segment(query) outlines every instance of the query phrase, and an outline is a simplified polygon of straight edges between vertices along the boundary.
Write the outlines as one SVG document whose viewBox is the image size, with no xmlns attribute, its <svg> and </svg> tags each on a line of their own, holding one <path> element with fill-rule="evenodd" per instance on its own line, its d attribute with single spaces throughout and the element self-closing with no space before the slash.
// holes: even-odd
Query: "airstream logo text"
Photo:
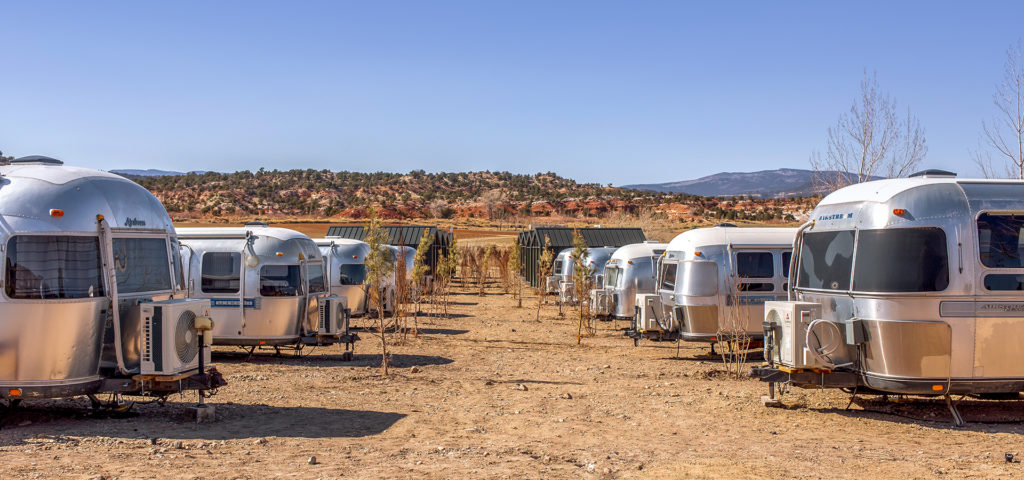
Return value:
<svg viewBox="0 0 1024 480">
<path fill-rule="evenodd" d="M 844 214 L 840 213 L 841 214 L 823 215 L 818 217 L 818 221 L 822 221 L 841 220 L 845 218 L 848 219 L 853 218 L 853 213 L 848 213 Z"/>
<path fill-rule="evenodd" d="M 142 227 L 146 225 L 146 221 L 131 217 L 126 217 L 124 224 L 125 227 Z"/>
</svg>

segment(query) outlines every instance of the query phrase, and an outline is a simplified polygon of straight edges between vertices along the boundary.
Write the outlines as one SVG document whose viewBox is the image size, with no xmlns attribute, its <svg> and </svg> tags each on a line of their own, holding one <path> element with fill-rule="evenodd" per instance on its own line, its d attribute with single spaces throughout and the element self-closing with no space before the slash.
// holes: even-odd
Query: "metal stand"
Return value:
<svg viewBox="0 0 1024 480">
<path fill-rule="evenodd" d="M 959 427 L 964 425 L 965 423 L 962 417 L 953 403 L 951 397 L 948 393 L 945 396 L 945 401 L 947 406 L 953 417 L 954 422 L 955 426 Z"/>
</svg>

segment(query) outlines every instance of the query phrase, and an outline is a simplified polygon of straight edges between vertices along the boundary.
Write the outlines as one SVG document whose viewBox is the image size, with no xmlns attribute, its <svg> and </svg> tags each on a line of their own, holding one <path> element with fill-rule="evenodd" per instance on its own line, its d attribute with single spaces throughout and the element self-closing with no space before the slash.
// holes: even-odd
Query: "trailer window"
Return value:
<svg viewBox="0 0 1024 480">
<path fill-rule="evenodd" d="M 617 267 L 606 267 L 604 274 L 604 286 L 607 287 L 612 288 L 616 287 L 616 283 L 620 275 L 621 270 Z"/>
<path fill-rule="evenodd" d="M 673 263 L 664 263 L 662 266 L 661 273 L 660 288 L 664 290 L 674 291 L 675 287 L 677 270 L 677 264 Z"/>
<path fill-rule="evenodd" d="M 183 264 L 180 249 L 180 245 L 176 237 L 171 237 L 171 251 L 174 270 L 174 280 L 178 289 L 180 290 L 184 289 Z"/>
<path fill-rule="evenodd" d="M 135 293 L 171 290 L 171 270 L 168 264 L 168 247 L 165 238 L 114 238 L 112 242 L 115 271 L 118 293 Z"/>
<path fill-rule="evenodd" d="M 791 260 L 792 258 L 792 252 L 782 252 L 782 274 L 784 278 L 789 278 Z"/>
<path fill-rule="evenodd" d="M 361 285 L 364 283 L 366 275 L 366 267 L 362 264 L 345 264 L 340 266 L 340 272 L 339 281 L 340 285 Z"/>
<path fill-rule="evenodd" d="M 804 234 L 800 255 L 800 270 L 798 274 L 798 287 L 832 290 L 848 290 L 850 285 L 850 279 L 852 267 L 852 259 L 855 235 L 853 231 L 834 231 L 830 232 L 810 232 Z"/>
<path fill-rule="evenodd" d="M 302 294 L 300 272 L 300 265 L 266 265 L 261 268 L 260 275 L 260 294 L 267 297 L 282 296 L 298 296 Z"/>
<path fill-rule="evenodd" d="M 737 275 L 741 278 L 770 278 L 774 277 L 773 255 L 769 252 L 740 252 L 736 254 L 737 265 L 736 263 Z"/>
<path fill-rule="evenodd" d="M 203 293 L 224 294 L 239 293 L 240 284 L 241 254 L 236 252 L 208 252 L 203 254 L 201 264 L 201 289 Z"/>
<path fill-rule="evenodd" d="M 984 277 L 984 286 L 987 290 L 994 291 L 1024 291 L 1024 275 L 1008 274 L 992 274 Z"/>
<path fill-rule="evenodd" d="M 105 295 L 102 277 L 99 242 L 98 237 L 78 236 L 36 236 L 18 235 L 10 238 L 7 245 L 5 290 L 8 297 L 16 299 L 66 299 L 100 297 Z"/>
<path fill-rule="evenodd" d="M 994 268 L 1017 268 L 1024 267 L 1021 257 L 1021 232 L 1024 227 L 1024 216 L 1010 215 L 996 215 L 987 213 L 980 215 L 977 221 L 980 259 L 984 266 Z"/>
<path fill-rule="evenodd" d="M 941 228 L 900 228 L 902 229 L 864 230 L 859 232 L 853 287 L 855 291 L 874 292 L 929 292 L 946 290 L 949 282 L 946 236 Z"/>
<path fill-rule="evenodd" d="M 323 267 L 318 264 L 312 264 L 308 266 L 309 284 L 309 289 L 310 293 L 318 293 L 326 291 L 326 287 L 324 277 Z"/>
</svg>

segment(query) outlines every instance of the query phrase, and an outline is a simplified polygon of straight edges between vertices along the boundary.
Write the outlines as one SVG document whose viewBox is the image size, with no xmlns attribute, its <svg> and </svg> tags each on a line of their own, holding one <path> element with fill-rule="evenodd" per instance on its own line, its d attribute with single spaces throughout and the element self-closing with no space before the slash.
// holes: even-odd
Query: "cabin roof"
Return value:
<svg viewBox="0 0 1024 480">
<path fill-rule="evenodd" d="M 383 228 L 388 237 L 388 244 L 395 245 L 417 246 L 425 231 L 432 239 L 432 245 L 441 245 L 446 247 L 451 244 L 452 237 L 450 232 L 439 229 L 435 226 L 419 225 L 385 225 Z M 337 225 L 329 227 L 326 237 L 329 239 L 336 238 L 351 239 L 364 241 L 367 234 L 366 227 L 362 225 Z"/>
<path fill-rule="evenodd" d="M 589 247 L 597 248 L 602 247 L 620 247 L 631 244 L 644 242 L 647 238 L 641 228 L 575 228 Z M 538 227 L 533 229 L 522 232 L 519 237 L 520 245 L 527 246 L 536 246 L 558 250 L 573 247 L 573 228 L 565 227 Z M 550 243 L 546 244 L 545 239 L 549 239 Z"/>
</svg>

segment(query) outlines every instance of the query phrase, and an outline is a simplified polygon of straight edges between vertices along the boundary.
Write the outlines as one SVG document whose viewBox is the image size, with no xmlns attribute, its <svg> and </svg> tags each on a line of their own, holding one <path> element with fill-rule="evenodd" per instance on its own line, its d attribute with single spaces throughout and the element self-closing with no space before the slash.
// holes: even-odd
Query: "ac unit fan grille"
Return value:
<svg viewBox="0 0 1024 480">
<path fill-rule="evenodd" d="M 178 317 L 175 328 L 175 348 L 178 358 L 183 364 L 187 364 L 193 361 L 198 354 L 199 348 L 198 336 L 195 333 L 195 324 L 196 314 L 190 310 L 186 310 Z"/>
</svg>

